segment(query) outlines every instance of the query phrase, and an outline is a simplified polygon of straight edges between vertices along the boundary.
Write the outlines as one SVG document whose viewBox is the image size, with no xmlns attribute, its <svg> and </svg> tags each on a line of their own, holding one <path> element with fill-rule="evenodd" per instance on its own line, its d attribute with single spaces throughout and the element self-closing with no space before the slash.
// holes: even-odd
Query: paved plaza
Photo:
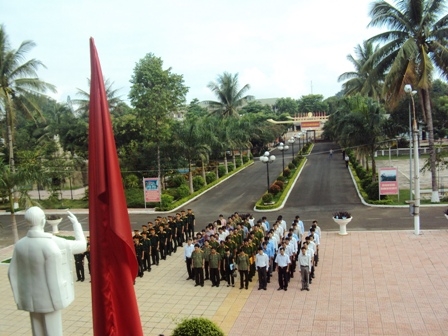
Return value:
<svg viewBox="0 0 448 336">
<path fill-rule="evenodd" d="M 219 288 L 211 287 L 211 282 L 206 281 L 205 287 L 194 287 L 193 281 L 185 281 L 187 276 L 182 248 L 136 281 L 135 288 L 145 335 L 169 335 L 179 320 L 186 317 L 203 316 L 215 321 L 229 335 L 447 335 L 448 325 L 448 230 L 424 231 L 417 237 L 410 231 L 351 232 L 348 224 L 349 236 L 340 236 L 335 232 L 323 232 L 319 264 L 316 270 L 316 276 L 308 292 L 300 291 L 299 277 L 297 273 L 291 281 L 287 291 L 277 291 L 276 274 L 269 285 L 267 291 L 258 291 L 257 279 L 250 283 L 249 290 L 239 290 L 239 283 L 233 289 L 222 282 Z M 0 336 L 31 335 L 28 313 L 17 310 L 7 278 L 8 265 L 2 264 L 0 268 L 0 295 L 2 302 L 0 309 Z M 63 312 L 64 335 L 92 335 L 90 284 L 87 279 L 84 283 L 75 282 L 76 298 L 74 303 Z M 0 250 L 0 259 L 12 256 L 12 247 Z"/>
</svg>

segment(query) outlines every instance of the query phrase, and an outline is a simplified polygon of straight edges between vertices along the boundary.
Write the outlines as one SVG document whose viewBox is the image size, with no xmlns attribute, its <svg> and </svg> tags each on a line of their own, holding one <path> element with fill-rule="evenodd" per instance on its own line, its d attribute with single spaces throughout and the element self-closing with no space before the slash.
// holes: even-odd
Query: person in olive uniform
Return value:
<svg viewBox="0 0 448 336">
<path fill-rule="evenodd" d="M 167 244 L 168 236 L 164 229 L 164 226 L 160 224 L 159 229 L 158 235 L 159 241 L 159 247 L 160 257 L 162 260 L 166 260 L 167 250 Z"/>
<path fill-rule="evenodd" d="M 217 250 L 213 248 L 212 247 L 209 257 L 210 274 L 210 278 L 212 282 L 212 287 L 219 287 L 220 283 L 220 278 L 219 271 L 221 264 L 221 255 L 215 251 Z"/>
<path fill-rule="evenodd" d="M 248 280 L 249 260 L 249 256 L 242 250 L 244 249 L 240 249 L 239 253 L 236 258 L 237 268 L 240 274 L 240 289 L 243 289 L 243 283 L 244 281 L 244 286 L 247 290 L 248 289 L 248 285 L 249 279 Z"/>
<path fill-rule="evenodd" d="M 195 244 L 195 249 L 192 253 L 191 258 L 192 256 L 192 263 L 194 270 L 195 282 L 195 286 L 200 286 L 198 285 L 204 286 L 204 272 L 203 272 L 205 260 L 204 258 L 204 254 L 201 249 L 200 250 L 199 244 Z"/>
<path fill-rule="evenodd" d="M 209 280 L 210 277 L 209 274 L 210 267 L 209 262 L 210 262 L 209 257 L 212 249 L 207 240 L 204 242 L 204 246 L 202 246 L 202 249 L 204 253 L 204 257 L 205 261 L 204 265 L 205 275 L 205 280 Z"/>
<path fill-rule="evenodd" d="M 84 257 L 85 257 L 84 253 L 74 254 L 76 272 L 77 278 L 77 282 L 79 281 L 83 282 L 85 278 L 84 269 Z"/>
</svg>

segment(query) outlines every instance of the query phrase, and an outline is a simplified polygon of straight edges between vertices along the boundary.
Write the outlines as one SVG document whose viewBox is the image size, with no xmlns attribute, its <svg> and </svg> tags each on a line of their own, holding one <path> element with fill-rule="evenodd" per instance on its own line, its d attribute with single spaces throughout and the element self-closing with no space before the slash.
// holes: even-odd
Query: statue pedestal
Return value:
<svg viewBox="0 0 448 336">
<path fill-rule="evenodd" d="M 339 235 L 346 235 L 348 234 L 346 230 L 346 225 L 351 221 L 353 217 L 348 218 L 344 219 L 338 219 L 333 217 L 333 220 L 340 226 Z"/>
<path fill-rule="evenodd" d="M 52 226 L 52 233 L 54 234 L 59 233 L 58 225 L 59 225 L 62 220 L 62 218 L 58 218 L 60 219 L 48 220 L 47 218 L 46 222 Z"/>
</svg>

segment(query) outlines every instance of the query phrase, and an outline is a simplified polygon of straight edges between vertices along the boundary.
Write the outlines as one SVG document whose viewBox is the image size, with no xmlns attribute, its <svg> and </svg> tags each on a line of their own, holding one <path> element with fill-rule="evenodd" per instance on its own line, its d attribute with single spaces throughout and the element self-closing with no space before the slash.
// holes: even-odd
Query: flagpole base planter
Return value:
<svg viewBox="0 0 448 336">
<path fill-rule="evenodd" d="M 333 220 L 338 224 L 340 228 L 339 231 L 339 235 L 346 235 L 348 234 L 346 230 L 346 225 L 351 221 L 353 217 L 348 218 L 344 219 L 340 219 L 333 217 Z"/>
<path fill-rule="evenodd" d="M 62 220 L 62 218 L 57 219 L 51 220 L 47 219 L 46 222 L 52 226 L 52 233 L 54 234 L 59 233 L 58 225 L 59 225 Z"/>
</svg>

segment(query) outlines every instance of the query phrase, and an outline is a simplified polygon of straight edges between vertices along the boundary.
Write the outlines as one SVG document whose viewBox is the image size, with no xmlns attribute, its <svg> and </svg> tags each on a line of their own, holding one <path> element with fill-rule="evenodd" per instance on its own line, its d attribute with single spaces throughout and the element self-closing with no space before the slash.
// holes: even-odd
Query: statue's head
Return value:
<svg viewBox="0 0 448 336">
<path fill-rule="evenodd" d="M 34 228 L 43 230 L 46 222 L 45 215 L 45 214 L 42 209 L 36 206 L 33 206 L 28 209 L 25 213 L 25 219 L 29 224 L 30 226 Z"/>
</svg>

